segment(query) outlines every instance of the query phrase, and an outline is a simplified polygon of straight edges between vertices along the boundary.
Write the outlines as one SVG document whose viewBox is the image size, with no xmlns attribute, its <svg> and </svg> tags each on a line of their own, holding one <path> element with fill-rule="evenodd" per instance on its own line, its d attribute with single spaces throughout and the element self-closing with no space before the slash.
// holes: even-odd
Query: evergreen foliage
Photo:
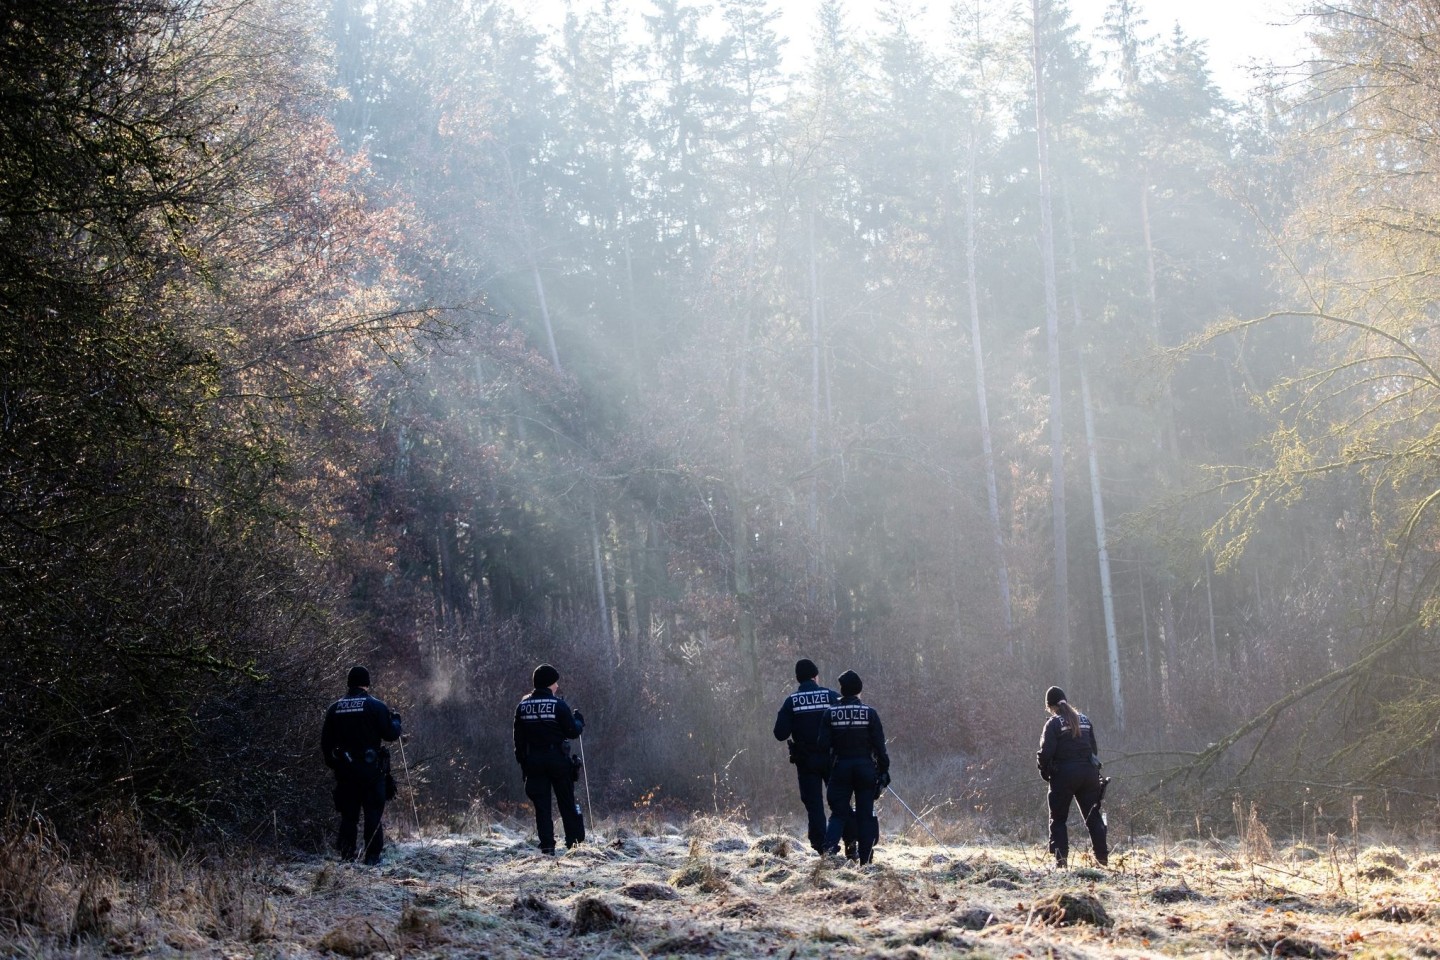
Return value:
<svg viewBox="0 0 1440 960">
<path fill-rule="evenodd" d="M 1035 3 L 1037 23 L 1005 21 L 966 1 L 935 37 L 898 3 L 869 25 L 822 3 L 810 56 L 791 68 L 774 3 L 599 2 L 570 10 L 553 31 L 500 0 L 417 0 L 410 4 L 17 0 L 0 30 L 0 610 L 5 620 L 1 791 L 79 829 L 97 806 L 131 806 L 172 827 L 228 829 L 304 809 L 325 816 L 313 739 L 348 658 L 363 658 L 424 743 L 415 772 L 423 803 L 452 812 L 483 793 L 520 798 L 505 762 L 508 712 L 536 661 L 553 660 L 593 723 L 592 784 L 611 803 L 646 797 L 739 809 L 777 795 L 767 717 L 798 654 L 865 675 L 920 789 L 988 804 L 1027 777 L 1039 692 L 1062 675 L 1135 774 L 1176 775 L 1147 757 L 1191 757 L 1216 789 L 1324 766 L 1337 793 L 1364 781 L 1430 789 L 1431 646 L 1436 575 L 1431 410 L 1433 75 L 1426 4 L 1337 5 L 1317 21 L 1327 64 L 1288 98 L 1265 90 L 1239 105 L 1222 95 L 1196 40 L 1148 34 L 1141 5 L 1118 0 L 1097 37 L 1083 38 L 1063 2 Z M 1302 745 L 1312 693 L 1349 720 L 1325 751 Z M 1038 126 L 1046 128 L 1056 269 L 1043 270 Z"/>
</svg>

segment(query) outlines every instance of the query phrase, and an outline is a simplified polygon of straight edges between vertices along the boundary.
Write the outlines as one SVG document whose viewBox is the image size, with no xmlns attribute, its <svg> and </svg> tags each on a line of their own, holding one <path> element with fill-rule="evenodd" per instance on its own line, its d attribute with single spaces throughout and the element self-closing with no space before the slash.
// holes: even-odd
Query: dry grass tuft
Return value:
<svg viewBox="0 0 1440 960">
<path fill-rule="evenodd" d="M 333 891 L 342 890 L 349 885 L 354 871 L 347 870 L 343 865 L 332 863 L 324 863 L 316 872 L 312 880 L 311 887 L 312 892 L 317 894 Z"/>
<path fill-rule="evenodd" d="M 696 934 L 692 933 L 663 939 L 650 947 L 650 954 L 656 956 L 709 956 L 723 951 L 723 946 L 717 937 L 709 933 Z"/>
<path fill-rule="evenodd" d="M 442 921 L 433 912 L 414 905 L 406 905 L 402 910 L 397 928 L 402 940 L 407 943 L 424 946 L 440 945 L 449 942 L 444 933 Z"/>
<path fill-rule="evenodd" d="M 1258 804 L 1251 802 L 1247 814 L 1242 800 L 1238 797 L 1234 800 L 1233 809 L 1237 826 L 1237 833 L 1241 841 L 1241 852 L 1245 860 L 1253 864 L 1273 861 L 1275 857 L 1273 844 L 1268 831 L 1259 815 Z"/>
<path fill-rule="evenodd" d="M 944 943 L 947 939 L 947 930 L 942 926 L 924 926 L 890 938 L 886 942 L 889 947 L 894 948 L 908 946 L 921 947 L 933 943 Z"/>
<path fill-rule="evenodd" d="M 754 852 L 766 854 L 783 859 L 788 858 L 793 848 L 793 843 L 790 837 L 778 834 L 769 834 L 758 838 L 749 848 Z"/>
<path fill-rule="evenodd" d="M 1154 902 L 1162 904 L 1171 904 L 1190 901 L 1205 901 L 1205 897 L 1195 891 L 1183 880 L 1179 885 L 1157 887 L 1151 890 L 1149 896 Z"/>
<path fill-rule="evenodd" d="M 196 908 L 202 915 L 198 927 L 216 939 L 239 936 L 252 941 L 267 939 L 274 923 L 274 911 L 260 889 L 254 876 L 242 870 L 226 866 L 199 870 L 198 901 Z"/>
<path fill-rule="evenodd" d="M 972 884 L 991 883 L 996 880 L 1017 884 L 1025 879 L 1024 874 L 1012 864 L 986 853 L 974 858 L 967 864 L 962 862 L 953 866 L 950 872 L 957 877 L 965 876 Z"/>
<path fill-rule="evenodd" d="M 554 928 L 562 926 L 564 921 L 560 913 L 545 900 L 533 894 L 528 893 L 514 899 L 509 910 L 511 917 L 546 927 Z"/>
<path fill-rule="evenodd" d="M 321 937 L 317 945 L 320 949 L 348 957 L 368 957 L 374 954 L 395 952 L 388 940 L 368 919 L 356 917 L 345 917 Z"/>
<path fill-rule="evenodd" d="M 716 915 L 728 919 L 747 919 L 762 916 L 764 911 L 760 904 L 748 899 L 743 899 L 734 902 L 718 910 Z"/>
<path fill-rule="evenodd" d="M 958 912 L 951 917 L 949 922 L 954 926 L 964 930 L 979 931 L 998 921 L 994 909 L 983 906 L 972 906 Z"/>
<path fill-rule="evenodd" d="M 689 839 L 703 843 L 724 839 L 738 838 L 746 833 L 745 827 L 729 819 L 713 816 L 698 816 L 690 819 L 682 830 L 682 835 Z"/>
<path fill-rule="evenodd" d="M 1377 920 L 1395 923 L 1411 923 L 1427 921 L 1432 915 L 1432 910 L 1428 905 L 1415 903 L 1391 903 L 1361 910 L 1355 914 L 1357 919 L 1366 920 Z"/>
<path fill-rule="evenodd" d="M 881 866 L 874 875 L 873 882 L 872 901 L 878 910 L 888 913 L 898 913 L 913 905 L 915 897 L 895 870 Z"/>
<path fill-rule="evenodd" d="M 660 901 L 671 901 L 680 899 L 681 895 L 674 887 L 668 884 L 645 881 L 640 881 L 627 884 L 618 890 L 619 894 L 633 900 L 641 902 Z"/>
<path fill-rule="evenodd" d="M 571 929 L 572 935 L 580 936 L 614 930 L 626 924 L 626 918 L 617 909 L 598 897 L 589 894 L 581 896 L 576 904 Z"/>
<path fill-rule="evenodd" d="M 1358 864 L 1362 867 L 1369 867 L 1376 866 L 1388 868 L 1398 874 L 1409 869 L 1409 862 L 1397 849 L 1388 846 L 1384 847 L 1372 846 L 1363 851 L 1358 858 Z"/>
<path fill-rule="evenodd" d="M 1231 923 L 1226 929 L 1223 944 L 1227 950 L 1238 948 L 1244 950 L 1255 951 L 1267 957 L 1284 958 L 1309 958 L 1320 960 L 1336 956 L 1337 952 L 1318 943 L 1287 931 L 1273 930 L 1256 930 L 1237 923 Z"/>
<path fill-rule="evenodd" d="M 1060 892 L 1044 897 L 1035 903 L 1034 916 L 1042 922 L 1054 926 L 1070 926 L 1085 924 L 1101 927 L 1110 927 L 1114 922 L 1097 897 L 1087 893 Z"/>
<path fill-rule="evenodd" d="M 111 934 L 111 916 L 113 909 L 113 901 L 102 882 L 92 876 L 86 878 L 78 895 L 70 923 L 69 940 L 74 941 L 90 938 L 103 938 Z"/>
<path fill-rule="evenodd" d="M 0 929 L 12 929 L 17 932 L 27 929 L 56 929 L 68 912 L 63 888 L 69 884 L 68 854 L 50 834 L 45 823 L 38 818 L 12 815 L 0 827 Z"/>
<path fill-rule="evenodd" d="M 793 876 L 793 871 L 786 867 L 782 866 L 777 866 L 763 871 L 757 876 L 757 880 L 763 883 L 770 884 L 778 884 L 783 883 L 788 880 Z"/>
<path fill-rule="evenodd" d="M 672 886 L 679 888 L 690 887 L 697 887 L 704 892 L 713 894 L 726 892 L 730 887 L 725 872 L 717 868 L 711 858 L 692 856 L 684 866 L 670 875 L 669 882 Z"/>
</svg>

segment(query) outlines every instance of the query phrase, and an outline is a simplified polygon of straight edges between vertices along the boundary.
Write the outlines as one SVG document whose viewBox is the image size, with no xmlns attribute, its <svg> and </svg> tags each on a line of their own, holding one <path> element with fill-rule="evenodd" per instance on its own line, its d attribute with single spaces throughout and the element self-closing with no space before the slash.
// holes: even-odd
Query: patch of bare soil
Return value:
<svg viewBox="0 0 1440 960">
<path fill-rule="evenodd" d="M 949 847 L 887 840 L 869 866 L 815 857 L 800 840 L 780 834 L 752 835 L 741 823 L 697 820 L 640 833 L 619 827 L 599 830 L 594 841 L 556 857 L 543 856 L 520 834 L 499 823 L 478 834 L 438 836 L 392 844 L 380 869 L 304 858 L 167 883 L 164 889 L 93 883 L 73 890 L 74 914 L 66 933 L 0 930 L 0 956 L 47 957 L 144 956 L 238 958 L 582 958 L 596 960 L 683 958 L 905 958 L 1265 957 L 1366 958 L 1440 956 L 1440 930 L 1430 905 L 1440 902 L 1435 876 L 1390 848 L 1367 856 L 1280 857 L 1265 863 L 1216 844 L 1154 848 L 1143 845 L 1113 855 L 1111 869 L 1054 870 L 1041 850 L 1002 845 Z"/>
</svg>

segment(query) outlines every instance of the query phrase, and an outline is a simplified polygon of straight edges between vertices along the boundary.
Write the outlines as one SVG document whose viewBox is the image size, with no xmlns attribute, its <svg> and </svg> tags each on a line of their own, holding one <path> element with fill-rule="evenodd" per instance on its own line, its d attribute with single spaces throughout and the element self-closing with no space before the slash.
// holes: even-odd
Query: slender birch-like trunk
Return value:
<svg viewBox="0 0 1440 960">
<path fill-rule="evenodd" d="M 1097 554 L 1107 646 L 1107 656 L 1113 709 L 1117 728 L 1123 731 L 1125 724 L 1125 707 L 1123 695 L 1104 507 L 1093 407 L 1089 386 L 1088 367 L 1082 343 L 1077 353 L 1080 379 L 1082 412 L 1087 460 L 1092 497 L 1092 514 L 1096 532 Z M 1083 317 L 1079 295 L 1079 269 L 1074 232 L 1074 220 L 1068 190 L 1064 194 L 1067 249 L 1071 282 L 1071 298 L 1075 332 L 1081 329 Z"/>
<path fill-rule="evenodd" d="M 1032 0 L 1032 52 L 1035 89 L 1040 216 L 1040 241 L 1044 282 L 1050 400 L 1051 493 L 1054 570 L 1052 641 L 1061 682 L 1068 683 L 1070 671 L 1070 635 L 1068 615 L 1068 591 L 1067 522 L 1065 498 L 1064 438 L 1060 357 L 1059 319 L 1054 243 L 1051 178 L 1045 93 L 1044 60 L 1042 50 L 1042 0 Z"/>
<path fill-rule="evenodd" d="M 1140 189 L 1142 233 L 1146 256 L 1147 278 L 1147 292 L 1152 330 L 1157 350 L 1164 348 L 1159 317 L 1157 270 L 1152 235 L 1149 201 L 1150 188 L 1148 164 L 1142 168 L 1142 180 Z M 1172 385 L 1168 376 L 1164 380 L 1164 396 L 1161 427 L 1165 445 L 1172 459 L 1178 458 L 1178 443 L 1174 415 L 1174 405 Z"/>
<path fill-rule="evenodd" d="M 988 400 L 980 321 L 977 273 L 976 207 L 974 194 L 976 155 L 977 150 L 975 124 L 972 119 L 969 135 L 965 197 L 965 254 L 969 307 L 970 332 L 976 379 L 977 408 L 981 435 L 989 514 L 1003 624 L 1008 638 L 1013 628 L 1011 591 L 1005 541 L 1000 513 L 992 434 L 988 408 Z"/>
</svg>

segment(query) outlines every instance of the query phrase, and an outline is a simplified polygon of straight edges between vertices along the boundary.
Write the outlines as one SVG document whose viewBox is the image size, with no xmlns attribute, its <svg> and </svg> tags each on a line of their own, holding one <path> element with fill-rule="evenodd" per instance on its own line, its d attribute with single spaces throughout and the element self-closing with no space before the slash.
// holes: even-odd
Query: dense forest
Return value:
<svg viewBox="0 0 1440 960">
<path fill-rule="evenodd" d="M 997 822 L 1037 793 L 1032 762 L 1047 684 L 1061 683 L 1091 718 L 1136 817 L 1229 815 L 1233 793 L 1349 818 L 1357 798 L 1393 817 L 1430 815 L 1437 786 L 1440 320 L 1436 313 L 1440 3 L 1342 0 L 1306 9 L 1314 60 L 1261 77 L 1241 103 L 1221 94 L 1201 44 L 1179 26 L 1149 24 L 1141 0 L 1113 0 L 1100 31 L 1084 36 L 1062 0 L 958 0 L 939 34 L 898 2 L 860 23 L 839 0 L 825 0 L 799 57 L 784 56 L 775 0 L 576 3 L 553 31 L 505 0 L 13 0 L 0 20 L 0 595 L 4 802 L 100 848 L 115 821 L 195 838 L 273 835 L 319 846 L 330 815 L 318 724 L 352 662 L 364 662 L 410 731 L 405 766 L 422 817 L 524 799 L 509 747 L 511 713 L 537 662 L 557 664 L 564 693 L 588 715 L 587 764 L 595 805 L 764 813 L 793 804 L 791 779 L 769 725 L 798 656 L 816 659 L 826 681 L 855 668 L 889 732 L 896 788 L 943 811 Z"/>
</svg>

